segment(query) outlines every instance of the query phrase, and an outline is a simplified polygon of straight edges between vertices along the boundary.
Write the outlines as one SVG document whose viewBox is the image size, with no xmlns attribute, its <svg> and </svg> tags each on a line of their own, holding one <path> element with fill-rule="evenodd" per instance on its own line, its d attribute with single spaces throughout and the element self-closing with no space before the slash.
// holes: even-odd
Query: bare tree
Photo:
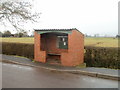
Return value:
<svg viewBox="0 0 120 90">
<path fill-rule="evenodd" d="M 1 32 L 0 32 L 0 36 L 1 38 L 3 33 Z"/>
<path fill-rule="evenodd" d="M 37 20 L 38 17 L 39 19 L 39 13 L 34 13 L 30 10 L 32 10 L 32 4 L 30 2 L 26 2 L 21 0 L 20 1 L 14 0 L 15 1 L 11 0 L 5 0 L 7 1 L 0 0 L 0 22 L 4 23 L 9 22 L 10 22 L 13 27 L 18 31 L 24 30 L 19 26 L 26 22 L 32 21 L 30 22 L 36 22 Z"/>
<path fill-rule="evenodd" d="M 5 30 L 2 36 L 5 37 L 10 37 L 11 35 L 11 33 L 8 29 L 6 32 Z"/>
</svg>

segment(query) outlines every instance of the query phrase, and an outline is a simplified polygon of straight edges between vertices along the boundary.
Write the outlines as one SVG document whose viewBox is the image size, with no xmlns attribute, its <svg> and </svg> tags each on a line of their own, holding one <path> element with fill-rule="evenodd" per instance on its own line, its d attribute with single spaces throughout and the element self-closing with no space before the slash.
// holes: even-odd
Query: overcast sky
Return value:
<svg viewBox="0 0 120 90">
<path fill-rule="evenodd" d="M 106 35 L 104 34 L 111 35 L 116 35 L 118 32 L 118 1 L 120 0 L 34 0 L 34 9 L 33 10 L 37 11 L 35 12 L 40 12 L 42 13 L 40 17 L 39 23 L 37 23 L 33 25 L 26 25 L 28 29 L 36 28 L 37 29 L 62 29 L 76 28 L 82 32 L 82 33 L 91 34 L 97 34 Z"/>
</svg>

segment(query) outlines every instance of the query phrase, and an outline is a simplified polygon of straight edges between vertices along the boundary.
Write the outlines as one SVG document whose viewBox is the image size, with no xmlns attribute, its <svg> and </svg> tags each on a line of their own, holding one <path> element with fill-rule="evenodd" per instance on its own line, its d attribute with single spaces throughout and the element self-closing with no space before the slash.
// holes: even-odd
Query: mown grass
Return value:
<svg viewBox="0 0 120 90">
<path fill-rule="evenodd" d="M 93 38 L 89 37 L 86 37 L 84 41 L 84 45 L 86 46 L 90 46 L 101 47 L 118 47 L 118 39 L 116 38 L 95 38 L 91 37 Z M 19 38 L 13 37 L 7 38 L 8 37 L 5 38 L 0 38 L 1 39 L 2 39 L 2 42 L 10 42 L 23 43 L 29 43 L 33 44 L 34 42 L 34 38 L 32 37 L 25 37 Z"/>
<path fill-rule="evenodd" d="M 11 42 L 15 43 L 13 42 L 20 43 L 34 43 L 34 38 L 32 37 L 23 37 L 19 38 L 15 37 L 8 37 L 10 38 L 6 37 L 5 38 L 0 38 L 1 39 L 2 39 L 2 42 Z"/>
<path fill-rule="evenodd" d="M 89 37 L 85 38 L 85 46 L 90 46 L 103 47 L 118 47 L 118 38 L 102 38 L 104 37 L 98 38 L 87 38 Z"/>
</svg>

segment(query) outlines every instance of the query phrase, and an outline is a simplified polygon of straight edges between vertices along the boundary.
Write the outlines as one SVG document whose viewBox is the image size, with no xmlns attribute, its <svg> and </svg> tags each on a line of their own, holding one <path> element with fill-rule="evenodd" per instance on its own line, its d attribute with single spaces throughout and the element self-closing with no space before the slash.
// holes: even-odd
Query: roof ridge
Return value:
<svg viewBox="0 0 120 90">
<path fill-rule="evenodd" d="M 76 30 L 74 29 L 78 30 L 76 28 L 73 28 L 69 29 L 34 29 L 35 31 L 40 30 Z"/>
</svg>

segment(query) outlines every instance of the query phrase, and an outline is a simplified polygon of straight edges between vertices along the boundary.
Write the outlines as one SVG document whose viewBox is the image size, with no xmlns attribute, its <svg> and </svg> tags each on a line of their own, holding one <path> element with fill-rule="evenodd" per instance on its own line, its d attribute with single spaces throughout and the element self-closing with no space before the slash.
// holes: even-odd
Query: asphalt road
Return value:
<svg viewBox="0 0 120 90">
<path fill-rule="evenodd" d="M 105 79 L 93 77 L 81 75 L 59 72 L 51 71 L 38 68 L 37 68 L 26 66 L 12 64 L 4 63 L 2 65 L 2 87 L 5 88 L 118 88 L 118 81 Z"/>
</svg>

